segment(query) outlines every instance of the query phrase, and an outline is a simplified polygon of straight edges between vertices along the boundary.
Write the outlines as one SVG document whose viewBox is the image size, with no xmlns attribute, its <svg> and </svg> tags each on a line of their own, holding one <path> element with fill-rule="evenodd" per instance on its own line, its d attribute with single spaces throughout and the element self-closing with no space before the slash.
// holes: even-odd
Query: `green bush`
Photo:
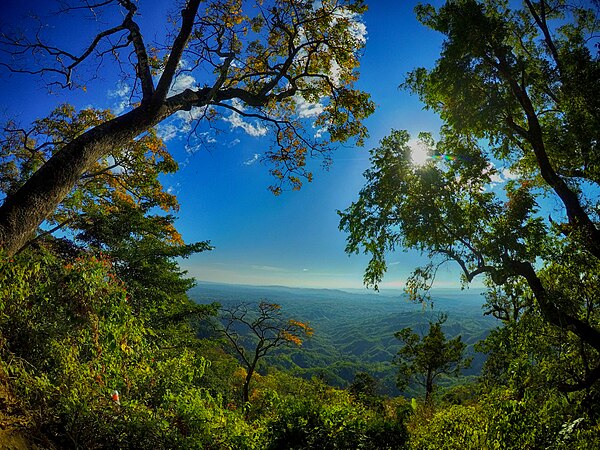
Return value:
<svg viewBox="0 0 600 450">
<path fill-rule="evenodd" d="M 474 399 L 468 404 L 419 407 L 408 425 L 410 436 L 410 446 L 412 450 L 456 449 L 513 450 L 532 449 L 563 450 L 600 448 L 597 444 L 600 440 L 599 426 L 582 411 L 577 410 L 573 401 L 569 402 L 563 394 L 547 389 L 536 391 L 528 390 L 523 397 L 508 389 L 499 389 L 494 391 L 485 393 Z"/>
<path fill-rule="evenodd" d="M 416 450 L 460 450 L 480 450 L 485 448 L 487 428 L 487 424 L 479 408 L 475 406 L 457 405 L 452 405 L 448 407 L 435 412 L 430 411 L 427 407 L 420 407 L 409 425 L 410 437 L 410 448 Z"/>
<path fill-rule="evenodd" d="M 123 284 L 114 275 L 109 261 L 83 254 L 66 262 L 55 254 L 41 250 L 23 253 L 14 259 L 0 259 L 0 359 L 12 382 L 12 387 L 24 409 L 41 412 L 34 417 L 33 428 L 43 431 L 60 448 L 215 448 L 224 449 L 255 448 L 256 432 L 248 426 L 240 414 L 221 408 L 220 402 L 198 387 L 208 362 L 192 348 L 169 349 L 165 340 L 157 339 L 155 330 L 147 327 L 142 318 L 135 315 Z M 114 389 L 120 393 L 120 406 L 110 398 Z"/>
<path fill-rule="evenodd" d="M 339 391 L 326 399 L 304 398 L 292 397 L 282 402 L 276 414 L 266 425 L 266 440 L 268 449 L 398 449 L 402 449 L 407 437 L 406 429 L 403 423 L 395 418 L 388 418 L 367 409 L 360 403 L 352 403 L 347 393 Z"/>
</svg>

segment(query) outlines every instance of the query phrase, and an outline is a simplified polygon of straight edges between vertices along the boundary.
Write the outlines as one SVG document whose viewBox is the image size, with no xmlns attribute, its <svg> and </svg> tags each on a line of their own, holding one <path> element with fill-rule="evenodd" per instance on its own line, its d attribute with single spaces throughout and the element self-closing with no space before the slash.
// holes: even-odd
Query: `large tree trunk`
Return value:
<svg viewBox="0 0 600 450">
<path fill-rule="evenodd" d="M 4 250 L 10 255 L 14 254 L 27 243 L 43 221 L 50 215 L 73 188 L 80 179 L 82 175 L 93 163 L 113 149 L 125 146 L 131 140 L 172 113 L 164 106 L 155 110 L 145 107 L 139 107 L 119 117 L 91 129 L 63 147 L 26 182 L 18 191 L 8 197 L 0 208 L 0 249 Z"/>
</svg>

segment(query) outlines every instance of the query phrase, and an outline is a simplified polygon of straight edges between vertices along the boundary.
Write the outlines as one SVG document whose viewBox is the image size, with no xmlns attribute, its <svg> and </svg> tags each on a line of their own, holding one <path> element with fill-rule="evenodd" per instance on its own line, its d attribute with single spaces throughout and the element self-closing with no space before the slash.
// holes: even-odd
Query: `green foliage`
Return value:
<svg viewBox="0 0 600 450">
<path fill-rule="evenodd" d="M 132 97 L 140 100 L 118 118 L 105 111 L 84 110 L 77 114 L 69 106 L 60 107 L 48 118 L 36 122 L 33 130 L 23 130 L 11 124 L 0 150 L 0 170 L 9 180 L 1 195 L 10 200 L 0 207 L 0 247 L 11 254 L 21 249 L 43 221 L 51 219 L 63 225 L 82 204 L 97 196 L 106 201 L 98 206 L 106 208 L 112 197 L 143 204 L 147 195 L 168 210 L 177 206 L 174 197 L 163 190 L 157 177 L 143 175 L 174 171 L 177 165 L 151 128 L 161 122 L 197 107 L 206 109 L 195 125 L 210 127 L 212 122 L 230 114 L 251 116 L 262 121 L 272 134 L 272 147 L 263 153 L 274 179 L 271 191 L 278 195 L 285 186 L 297 190 L 313 177 L 307 166 L 307 158 L 322 154 L 327 166 L 331 161 L 330 154 L 335 143 L 353 140 L 361 146 L 368 134 L 363 122 L 375 110 L 370 96 L 356 88 L 360 55 L 366 41 L 353 25 L 367 9 L 362 0 L 310 3 L 303 0 L 258 0 L 251 2 L 213 0 L 179 5 L 179 13 L 164 19 L 169 34 L 177 37 L 151 46 L 137 23 L 138 5 L 131 1 L 105 4 L 104 30 L 81 38 L 90 42 L 89 50 L 76 59 L 74 50 L 61 49 L 46 40 L 45 33 L 6 33 L 0 45 L 3 51 L 21 57 L 12 59 L 13 65 L 4 64 L 2 68 L 23 74 L 49 75 L 48 85 L 85 88 L 78 76 L 80 67 L 88 62 L 100 64 L 108 54 L 117 61 L 113 73 L 119 81 L 127 71 L 132 81 Z M 192 76 L 204 79 L 205 86 L 174 93 L 171 89 L 182 63 L 189 60 L 197 61 L 189 69 Z M 85 19 L 85 12 L 98 14 L 94 4 L 70 10 L 70 19 Z M 319 104 L 314 121 L 308 120 L 302 109 L 304 104 Z M 196 57 L 204 53 L 223 55 L 219 61 Z M 128 37 L 124 42 L 112 41 L 111 37 L 122 33 Z M 309 122 L 324 131 L 316 135 L 307 126 Z M 122 64 L 127 55 L 135 55 L 135 59 Z M 94 195 L 85 195 L 88 184 Z"/>
<path fill-rule="evenodd" d="M 110 152 L 87 169 L 77 184 L 48 219 L 47 223 L 62 227 L 66 225 L 73 226 L 73 221 L 81 219 L 81 214 L 90 213 L 96 215 L 111 212 L 116 201 L 148 208 L 156 205 L 166 211 L 179 209 L 176 197 L 165 191 L 159 179 L 159 175 L 176 172 L 178 166 L 155 131 L 151 129 L 142 136 L 120 147 L 112 147 Z M 114 115 L 110 111 L 88 108 L 77 112 L 72 105 L 65 104 L 57 106 L 47 117 L 35 121 L 29 131 L 10 123 L 2 130 L 3 136 L 0 152 L 0 171 L 2 178 L 0 185 L 0 197 L 10 196 L 66 143 L 78 138 L 87 130 L 113 119 Z"/>
<path fill-rule="evenodd" d="M 371 375 L 365 372 L 359 372 L 355 374 L 354 379 L 346 389 L 353 398 L 369 407 L 374 408 L 381 406 L 382 400 L 377 393 L 377 380 Z"/>
<path fill-rule="evenodd" d="M 410 156 L 410 137 L 406 131 L 393 131 L 371 153 L 371 168 L 365 172 L 366 183 L 357 201 L 341 213 L 340 228 L 348 233 L 347 253 L 364 252 L 372 257 L 365 271 L 365 284 L 377 287 L 386 270 L 386 256 L 399 246 L 427 253 L 432 262 L 414 271 L 405 288 L 413 300 L 426 300 L 438 267 L 451 260 L 459 266 L 464 284 L 481 275 L 488 286 L 505 291 L 516 302 L 492 305 L 496 315 L 509 319 L 504 312 L 516 313 L 526 307 L 553 329 L 552 349 L 562 362 L 551 372 L 555 384 L 565 390 L 583 390 L 598 384 L 600 377 L 600 322 L 598 317 L 600 242 L 597 189 L 600 184 L 598 175 L 598 78 L 590 78 L 600 70 L 598 58 L 591 53 L 588 41 L 597 31 L 598 24 L 589 19 L 597 14 L 597 4 L 572 8 L 565 3 L 525 2 L 521 8 L 510 8 L 507 2 L 463 0 L 449 1 L 438 8 L 430 5 L 417 6 L 417 16 L 425 25 L 445 35 L 441 55 L 432 69 L 418 68 L 409 75 L 404 85 L 444 120 L 437 143 L 428 133 L 419 136 L 432 158 L 422 166 L 413 165 Z M 555 201 L 560 211 L 550 206 Z"/>
<path fill-rule="evenodd" d="M 410 448 L 414 450 L 462 449 L 467 450 L 477 450 L 484 449 L 486 430 L 480 413 L 475 406 L 453 405 L 436 412 L 421 409 L 412 419 L 408 427 L 410 435 Z"/>
<path fill-rule="evenodd" d="M 245 378 L 242 388 L 242 398 L 244 403 L 248 403 L 250 395 L 250 383 L 259 363 L 267 354 L 275 349 L 284 346 L 302 346 L 302 338 L 312 336 L 314 330 L 307 324 L 294 319 L 285 319 L 280 311 L 281 305 L 267 302 L 263 300 L 257 306 L 256 311 L 252 311 L 248 304 L 237 305 L 231 308 L 222 308 L 221 315 L 222 324 L 217 327 L 217 332 L 222 335 L 232 353 L 239 358 L 246 371 Z"/>
<path fill-rule="evenodd" d="M 504 386 L 488 382 L 476 388 L 456 388 L 440 398 L 453 404 L 442 403 L 412 406 L 407 400 L 376 398 L 373 378 L 360 374 L 348 392 L 334 389 L 317 380 L 307 381 L 271 369 L 267 375 L 256 374 L 249 407 L 245 407 L 238 394 L 245 378 L 244 371 L 212 341 L 183 342 L 172 331 L 156 337 L 161 327 L 148 327 L 143 317 L 137 316 L 122 282 L 115 276 L 111 262 L 86 254 L 68 245 L 49 242 L 47 246 L 32 248 L 11 259 L 3 258 L 0 273 L 1 310 L 0 363 L 22 411 L 27 411 L 29 430 L 45 430 L 42 438 L 60 448 L 135 448 L 260 449 L 264 448 L 435 449 L 509 449 L 518 448 L 581 449 L 600 440 L 592 409 L 584 407 L 585 401 L 593 401 L 593 392 L 572 394 L 569 399 L 537 381 L 517 383 L 517 377 L 531 377 L 548 363 L 529 360 L 530 367 L 500 379 Z M 527 345 L 534 347 L 536 331 L 526 313 L 514 325 L 526 325 L 532 336 L 526 339 L 507 326 L 513 340 L 524 345 L 502 359 L 510 366 L 494 365 L 500 371 L 515 370 Z M 120 392 L 120 405 L 110 398 L 114 389 Z M 498 344 L 489 345 L 492 356 Z M 79 252 L 79 257 L 67 256 L 70 252 Z"/>
<path fill-rule="evenodd" d="M 385 417 L 367 409 L 359 403 L 352 403 L 346 392 L 330 391 L 320 398 L 294 396 L 280 404 L 278 414 L 266 424 L 268 449 L 399 449 L 404 445 L 407 436 L 402 417 Z"/>
<path fill-rule="evenodd" d="M 12 389 L 22 410 L 32 411 L 28 425 L 33 430 L 45 430 L 42 438 L 61 448 L 181 448 L 214 449 L 305 448 L 397 448 L 407 439 L 403 423 L 406 410 L 384 403 L 371 410 L 366 402 L 354 401 L 347 392 L 334 390 L 320 382 L 300 380 L 285 374 L 257 375 L 250 408 L 245 408 L 236 394 L 246 378 L 238 365 L 209 341 L 188 342 L 186 347 L 178 336 L 155 325 L 151 328 L 131 304 L 124 284 L 115 274 L 112 264 L 68 245 L 50 241 L 46 245 L 28 249 L 12 259 L 3 258 L 0 274 L 2 301 L 0 312 L 0 364 L 10 377 Z M 110 397 L 115 389 L 120 393 L 119 405 Z M 292 447 L 291 437 L 298 437 L 298 447 Z"/>
<path fill-rule="evenodd" d="M 152 205 L 141 206 L 122 201 L 114 201 L 111 205 L 110 211 L 100 210 L 86 210 L 85 215 L 76 220 L 73 227 L 78 230 L 77 241 L 110 259 L 113 265 L 116 275 L 124 282 L 136 314 L 144 316 L 151 326 L 159 326 L 163 327 L 171 322 L 177 322 L 187 317 L 202 316 L 213 312 L 209 306 L 202 308 L 189 301 L 186 293 L 194 284 L 193 280 L 185 277 L 185 273 L 180 270 L 177 258 L 186 258 L 195 253 L 206 251 L 212 248 L 207 241 L 184 245 L 173 225 L 175 218 L 170 215 L 159 215 L 150 213 Z"/>
<path fill-rule="evenodd" d="M 243 448 L 242 441 L 252 442 L 254 434 L 240 416 L 226 411 L 199 384 L 207 366 L 207 360 L 191 348 L 180 347 L 177 352 L 158 346 L 153 331 L 145 326 L 143 319 L 135 315 L 122 282 L 115 276 L 110 263 L 84 254 L 67 263 L 50 251 L 42 248 L 21 253 L 13 259 L 1 260 L 0 359 L 13 380 L 12 387 L 23 408 L 44 413 L 33 418 L 32 427 L 45 430 L 60 447 L 83 446 L 90 448 L 123 448 L 135 443 L 135 448 L 209 448 L 208 443 L 216 448 Z M 111 398 L 113 390 L 120 392 L 120 405 L 115 404 Z"/>
<path fill-rule="evenodd" d="M 427 405 L 418 408 L 408 425 L 410 436 L 410 448 L 415 450 L 436 449 L 495 449 L 499 450 L 526 449 L 539 449 L 595 448 L 593 444 L 599 439 L 598 429 L 593 420 L 577 415 L 564 397 L 554 391 L 546 391 L 531 392 L 522 398 L 515 396 L 516 392 L 506 389 L 498 389 L 482 394 L 474 401 L 459 405 L 442 405 L 435 407 Z"/>
<path fill-rule="evenodd" d="M 419 304 L 414 304 L 398 293 L 351 293 L 329 289 L 310 289 L 225 285 L 210 283 L 200 283 L 190 291 L 190 297 L 200 303 L 218 302 L 225 307 L 231 307 L 250 298 L 267 298 L 281 305 L 286 314 L 308 323 L 315 329 L 315 334 L 300 347 L 292 347 L 266 356 L 264 361 L 267 366 L 291 372 L 304 378 L 321 377 L 330 385 L 340 388 L 348 386 L 359 372 L 365 372 L 377 379 L 377 394 L 396 396 L 401 393 L 396 386 L 397 368 L 391 363 L 398 350 L 398 341 L 393 334 L 400 328 L 411 327 L 416 330 L 427 329 L 428 321 L 435 321 L 438 315 L 437 311 L 425 310 Z M 474 376 L 480 374 L 485 355 L 474 351 L 473 346 L 498 324 L 494 319 L 481 316 L 481 298 L 479 291 L 436 294 L 435 299 L 436 305 L 443 305 L 449 316 L 444 328 L 448 340 L 462 334 L 462 341 L 469 345 L 465 351 L 466 356 L 474 358 L 471 367 L 462 372 L 464 376 Z M 440 385 L 457 382 L 461 379 L 440 379 Z"/>
<path fill-rule="evenodd" d="M 430 322 L 428 335 L 421 337 L 410 328 L 406 328 L 396 333 L 395 337 L 403 342 L 403 346 L 398 352 L 395 362 L 398 366 L 398 373 L 397 384 L 400 389 L 406 389 L 411 378 L 416 376 L 418 383 L 425 387 L 425 400 L 429 401 L 434 390 L 436 380 L 441 374 L 458 376 L 461 370 L 471 365 L 471 359 L 464 358 L 463 354 L 466 347 L 459 336 L 448 341 L 441 327 L 448 317 L 443 315 L 434 323 Z"/>
</svg>

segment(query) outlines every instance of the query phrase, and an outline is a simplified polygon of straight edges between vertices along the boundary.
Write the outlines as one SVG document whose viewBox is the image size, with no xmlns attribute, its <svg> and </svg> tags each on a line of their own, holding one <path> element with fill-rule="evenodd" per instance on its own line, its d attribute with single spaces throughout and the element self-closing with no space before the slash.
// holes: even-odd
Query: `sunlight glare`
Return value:
<svg viewBox="0 0 600 450">
<path fill-rule="evenodd" d="M 413 164 L 417 166 L 421 166 L 425 164 L 430 158 L 428 154 L 428 150 L 426 146 L 422 141 L 418 140 L 411 140 L 408 144 L 411 150 L 411 160 Z"/>
</svg>

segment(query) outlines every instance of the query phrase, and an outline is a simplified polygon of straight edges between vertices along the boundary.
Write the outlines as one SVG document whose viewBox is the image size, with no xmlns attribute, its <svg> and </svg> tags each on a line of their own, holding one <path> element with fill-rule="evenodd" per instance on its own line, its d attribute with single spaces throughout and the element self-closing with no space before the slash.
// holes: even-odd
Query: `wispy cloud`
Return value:
<svg viewBox="0 0 600 450">
<path fill-rule="evenodd" d="M 174 195 L 178 194 L 180 189 L 181 185 L 180 183 L 176 183 L 175 185 L 171 185 L 167 188 L 166 192 L 170 194 L 174 194 Z"/>
<path fill-rule="evenodd" d="M 250 267 L 255 270 L 271 272 L 286 272 L 286 270 L 280 267 L 271 266 L 265 265 L 251 265 Z"/>
<path fill-rule="evenodd" d="M 324 110 L 324 105 L 318 102 L 314 103 L 308 101 L 299 95 L 295 95 L 293 98 L 296 104 L 299 118 L 310 118 L 319 116 Z"/>
<path fill-rule="evenodd" d="M 198 87 L 196 79 L 192 75 L 185 73 L 187 74 L 181 74 L 176 77 L 169 91 L 169 95 L 174 95 L 182 92 L 188 89 L 195 89 Z"/>
<path fill-rule="evenodd" d="M 511 171 L 507 168 L 503 168 L 500 170 L 490 163 L 490 171 L 495 170 L 495 172 L 490 174 L 490 180 L 492 185 L 502 184 L 510 180 L 513 180 L 519 178 L 519 175 Z"/>
<path fill-rule="evenodd" d="M 170 118 L 160 124 L 156 127 L 158 136 L 166 142 L 186 136 L 188 136 L 192 130 L 192 123 L 203 118 L 202 117 L 206 112 L 206 107 L 195 107 L 188 111 L 179 111 Z M 196 133 L 196 136 L 205 143 L 212 143 L 216 142 L 212 134 L 205 132 L 203 133 Z"/>
<path fill-rule="evenodd" d="M 198 84 L 196 79 L 189 71 L 191 67 L 189 63 L 185 59 L 181 59 L 178 64 L 178 70 L 183 71 L 187 69 L 188 71 L 182 73 L 181 72 L 177 74 L 171 84 L 168 94 L 170 96 L 181 93 L 186 89 L 198 89 Z M 160 71 L 156 75 L 152 76 L 156 85 L 159 81 L 163 73 L 164 72 Z"/>
<path fill-rule="evenodd" d="M 157 126 L 157 133 L 160 138 L 165 142 L 175 139 L 180 134 L 180 130 L 175 124 L 171 123 L 164 123 L 166 124 L 161 124 Z"/>
<path fill-rule="evenodd" d="M 130 106 L 131 87 L 125 83 L 120 82 L 116 88 L 108 92 L 108 97 L 115 101 L 111 108 L 114 114 L 118 115 L 122 113 L 127 108 Z"/>
<path fill-rule="evenodd" d="M 232 130 L 233 129 L 240 128 L 244 131 L 249 135 L 254 137 L 258 137 L 265 136 L 268 131 L 267 127 L 257 122 L 253 124 L 245 121 L 240 114 L 236 112 L 232 112 L 229 116 L 223 118 L 224 121 L 229 123 Z"/>
<path fill-rule="evenodd" d="M 256 153 L 251 158 L 243 162 L 243 165 L 249 166 L 255 164 L 260 158 L 260 154 Z"/>
<path fill-rule="evenodd" d="M 217 141 L 211 134 L 210 132 L 197 132 L 192 135 L 188 142 L 184 147 L 185 151 L 189 154 L 193 154 L 208 144 L 215 144 Z"/>
</svg>

